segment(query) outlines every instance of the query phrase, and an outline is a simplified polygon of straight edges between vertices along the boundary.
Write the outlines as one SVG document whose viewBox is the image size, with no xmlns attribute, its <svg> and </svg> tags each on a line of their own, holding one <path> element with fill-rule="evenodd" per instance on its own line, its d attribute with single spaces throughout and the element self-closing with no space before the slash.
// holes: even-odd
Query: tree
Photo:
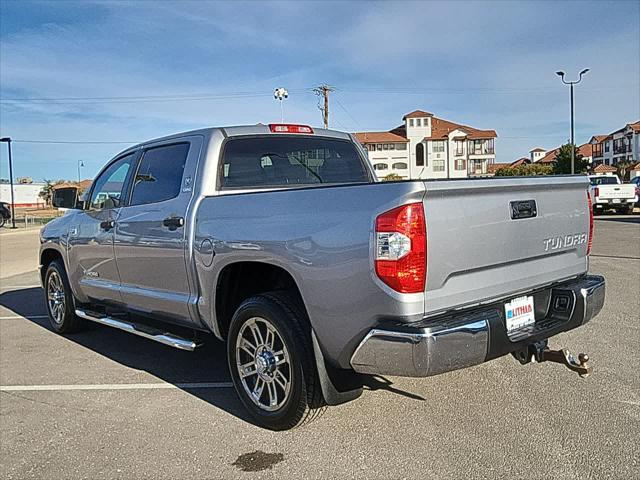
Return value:
<svg viewBox="0 0 640 480">
<path fill-rule="evenodd" d="M 42 188 L 38 196 L 45 201 L 45 206 L 50 206 L 52 198 L 53 192 L 53 187 L 55 184 L 53 181 L 45 179 L 45 184 Z"/>
<path fill-rule="evenodd" d="M 545 175 L 549 175 L 553 173 L 553 169 L 550 165 L 537 163 L 529 164 L 520 165 L 516 167 L 509 167 L 509 166 L 501 168 L 496 171 L 495 176 L 522 176 Z"/>
<path fill-rule="evenodd" d="M 583 158 L 576 146 L 568 143 L 561 146 L 556 153 L 555 158 L 555 163 L 553 169 L 553 173 L 558 174 L 571 174 L 571 151 L 572 147 L 574 150 L 575 164 L 574 162 L 575 170 L 574 168 L 575 173 L 586 173 L 589 167 L 588 161 Z"/>
<path fill-rule="evenodd" d="M 619 161 L 616 165 L 617 171 L 619 178 L 623 181 L 628 181 L 627 175 L 630 173 L 631 168 L 634 164 L 633 162 L 627 161 Z"/>
<path fill-rule="evenodd" d="M 65 183 L 64 180 L 59 180 L 55 181 L 44 179 L 45 184 L 42 188 L 38 196 L 45 201 L 45 206 L 51 206 L 51 202 L 53 197 L 53 187 L 58 184 Z"/>
</svg>

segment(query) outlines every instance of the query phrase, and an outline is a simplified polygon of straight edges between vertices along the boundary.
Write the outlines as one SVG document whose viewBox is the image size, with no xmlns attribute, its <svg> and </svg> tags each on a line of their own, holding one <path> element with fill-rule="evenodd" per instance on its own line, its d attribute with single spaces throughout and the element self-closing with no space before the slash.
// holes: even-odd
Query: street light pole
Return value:
<svg viewBox="0 0 640 480">
<path fill-rule="evenodd" d="M 81 180 L 81 167 L 84 167 L 84 164 L 82 160 L 78 160 L 77 162 L 78 178 L 78 182 L 82 181 Z"/>
<path fill-rule="evenodd" d="M 570 85 L 570 102 L 571 118 L 570 125 L 571 133 L 570 131 L 571 154 L 571 174 L 575 174 L 575 154 L 574 131 L 574 85 L 580 83 L 583 75 L 587 73 L 590 69 L 583 69 L 579 74 L 579 78 L 575 81 L 571 81 L 567 82 L 564 78 L 565 73 L 562 70 L 555 73 L 560 76 L 563 83 Z"/>
<path fill-rule="evenodd" d="M 284 99 L 288 98 L 288 92 L 285 88 L 281 87 L 274 89 L 274 98 L 280 102 L 281 116 L 281 123 L 284 123 L 284 119 L 283 102 Z"/>
<path fill-rule="evenodd" d="M 8 145 L 9 168 L 10 180 L 10 189 L 11 203 L 11 212 L 12 228 L 16 228 L 15 222 L 14 195 L 13 169 L 12 164 L 12 160 L 11 137 L 4 137 L 0 138 L 0 142 L 9 144 Z"/>
</svg>

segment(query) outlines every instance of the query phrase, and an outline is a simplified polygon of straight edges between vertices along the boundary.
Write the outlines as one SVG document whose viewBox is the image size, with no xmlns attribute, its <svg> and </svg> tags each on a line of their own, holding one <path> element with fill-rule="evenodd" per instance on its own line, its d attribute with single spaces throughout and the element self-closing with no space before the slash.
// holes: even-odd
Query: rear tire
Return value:
<svg viewBox="0 0 640 480">
<path fill-rule="evenodd" d="M 271 292 L 252 297 L 244 301 L 236 311 L 231 322 L 227 342 L 228 363 L 235 388 L 243 404 L 259 426 L 273 430 L 287 430 L 315 419 L 325 406 L 315 364 L 309 323 L 304 311 L 293 298 L 285 292 Z"/>
<path fill-rule="evenodd" d="M 75 315 L 74 308 L 74 301 L 70 286 L 64 266 L 60 259 L 56 259 L 49 264 L 46 271 L 44 285 L 45 302 L 46 302 L 49 319 L 52 329 L 58 333 L 72 333 L 77 331 L 82 327 L 83 321 Z"/>
</svg>

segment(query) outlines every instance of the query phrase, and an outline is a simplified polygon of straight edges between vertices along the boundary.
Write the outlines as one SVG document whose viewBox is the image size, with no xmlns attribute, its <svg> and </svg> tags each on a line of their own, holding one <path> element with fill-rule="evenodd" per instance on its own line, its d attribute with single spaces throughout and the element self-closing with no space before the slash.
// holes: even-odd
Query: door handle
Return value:
<svg viewBox="0 0 640 480">
<path fill-rule="evenodd" d="M 184 219 L 183 217 L 171 216 L 172 217 L 168 217 L 163 220 L 163 225 L 171 230 L 174 230 L 180 227 L 184 227 Z"/>
<path fill-rule="evenodd" d="M 115 226 L 115 221 L 113 220 L 105 220 L 107 221 L 102 221 L 100 224 L 100 228 L 106 231 L 113 229 Z"/>
</svg>

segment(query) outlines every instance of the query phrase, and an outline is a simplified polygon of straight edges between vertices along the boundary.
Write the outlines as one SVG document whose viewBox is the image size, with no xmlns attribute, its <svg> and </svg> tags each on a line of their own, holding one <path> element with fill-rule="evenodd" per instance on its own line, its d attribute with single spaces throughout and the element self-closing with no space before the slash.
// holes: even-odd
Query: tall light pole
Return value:
<svg viewBox="0 0 640 480">
<path fill-rule="evenodd" d="M 10 190 L 11 200 L 11 212 L 12 228 L 16 228 L 15 224 L 14 195 L 13 169 L 12 164 L 12 160 L 11 137 L 4 137 L 0 138 L 0 142 L 9 144 L 8 145 L 9 168 L 10 180 L 10 186 L 11 192 Z"/>
<path fill-rule="evenodd" d="M 78 160 L 77 162 L 78 178 L 78 182 L 82 181 L 81 180 L 81 172 L 80 168 L 85 166 L 83 162 L 83 160 Z"/>
<path fill-rule="evenodd" d="M 557 71 L 556 74 L 561 77 L 562 82 L 565 84 L 570 85 L 570 89 L 571 119 L 571 137 L 570 141 L 571 145 L 571 174 L 575 174 L 575 154 L 574 131 L 574 85 L 580 83 L 583 75 L 587 73 L 590 69 L 583 69 L 579 74 L 578 80 L 574 81 L 565 81 L 564 77 L 565 73 L 562 71 Z"/>
<path fill-rule="evenodd" d="M 285 88 L 281 87 L 274 89 L 274 98 L 278 100 L 279 100 L 281 109 L 281 123 L 284 123 L 283 102 L 284 99 L 288 98 L 288 92 Z"/>
</svg>

